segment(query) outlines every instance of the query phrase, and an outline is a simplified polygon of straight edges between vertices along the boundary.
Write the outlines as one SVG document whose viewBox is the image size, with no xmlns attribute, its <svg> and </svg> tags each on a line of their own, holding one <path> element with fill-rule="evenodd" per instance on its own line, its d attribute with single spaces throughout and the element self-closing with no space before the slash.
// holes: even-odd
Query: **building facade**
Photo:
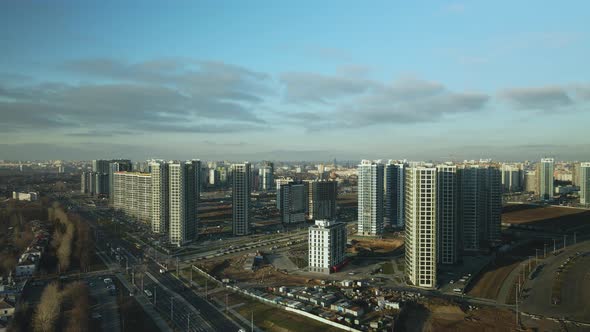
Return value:
<svg viewBox="0 0 590 332">
<path fill-rule="evenodd" d="M 336 181 L 316 180 L 303 182 L 307 188 L 307 220 L 334 220 L 337 216 L 337 207 L 336 203 L 338 194 Z"/>
<path fill-rule="evenodd" d="M 551 200 L 553 197 L 555 189 L 554 184 L 554 158 L 543 158 L 538 166 L 537 172 L 538 176 L 539 195 L 541 200 Z"/>
<path fill-rule="evenodd" d="M 151 229 L 153 233 L 163 234 L 167 233 L 169 222 L 169 187 L 168 183 L 169 179 L 168 170 L 168 163 L 164 161 L 151 161 L 149 164 L 149 168 L 151 176 L 151 213 L 150 211 L 151 219 Z"/>
<path fill-rule="evenodd" d="M 181 246 L 196 239 L 198 226 L 197 213 L 198 194 L 197 175 L 201 172 L 196 170 L 196 163 L 192 161 L 182 162 L 181 161 L 169 162 L 168 169 L 169 201 L 169 227 L 168 232 L 170 245 Z"/>
<path fill-rule="evenodd" d="M 367 160 L 363 160 L 357 169 L 358 173 L 358 234 L 369 236 L 378 236 L 383 233 L 384 213 L 383 209 L 384 199 L 383 190 L 384 192 L 384 165 L 378 162 Z"/>
<path fill-rule="evenodd" d="M 233 235 L 236 236 L 248 235 L 250 232 L 250 221 L 249 217 L 250 209 L 251 179 L 251 166 L 248 162 L 241 164 L 232 164 L 232 171 L 232 227 Z"/>
<path fill-rule="evenodd" d="M 309 234 L 308 240 L 309 254 L 309 272 L 330 273 L 333 269 L 344 261 L 347 241 L 346 224 L 329 220 L 316 220 L 315 225 L 310 227 L 308 232 Z"/>
<path fill-rule="evenodd" d="M 114 208 L 122 211 L 127 215 L 146 223 L 150 223 L 151 217 L 151 199 L 152 195 L 151 180 L 151 176 L 149 173 L 129 172 L 122 171 L 113 173 L 113 185 L 112 189 L 113 195 L 112 199 Z"/>
<path fill-rule="evenodd" d="M 502 196 L 501 175 L 500 171 L 497 167 L 484 165 L 463 165 L 458 171 L 459 222 L 461 226 L 462 249 L 466 251 L 476 251 L 488 248 L 494 242 L 499 240 L 501 223 Z"/>
<path fill-rule="evenodd" d="M 524 188 L 524 172 L 521 165 L 515 164 L 503 164 L 501 168 L 502 184 L 504 192 L 521 192 Z"/>
<path fill-rule="evenodd" d="M 389 160 L 385 168 L 385 209 L 384 222 L 394 227 L 403 227 L 404 223 L 404 169 L 405 165 L 396 161 Z"/>
<path fill-rule="evenodd" d="M 445 164 L 436 166 L 437 172 L 437 201 L 436 208 L 437 216 L 436 220 L 437 238 L 437 247 L 438 251 L 437 258 L 438 263 L 446 265 L 458 263 L 459 257 L 459 234 L 458 213 L 457 209 L 458 205 L 457 198 L 457 167 L 453 165 L 449 165 Z"/>
<path fill-rule="evenodd" d="M 414 286 L 428 288 L 435 288 L 437 284 L 437 261 L 436 257 L 437 245 L 437 174 L 437 168 L 419 166 L 407 168 L 405 174 L 405 270 L 408 281 Z"/>
<path fill-rule="evenodd" d="M 259 169 L 258 178 L 259 190 L 264 191 L 269 191 L 273 189 L 274 183 L 274 164 L 265 160 Z"/>
<path fill-rule="evenodd" d="M 113 190 L 114 182 L 114 173 L 122 171 L 132 171 L 132 164 L 130 160 L 114 160 L 109 163 L 109 177 L 108 175 L 109 183 L 108 187 L 109 193 L 109 201 L 112 205 L 114 202 L 113 195 L 114 197 L 114 188 Z"/>
<path fill-rule="evenodd" d="M 95 173 L 91 171 L 83 171 L 81 175 L 81 193 L 90 195 L 94 195 L 96 194 L 95 185 Z"/>
<path fill-rule="evenodd" d="M 306 186 L 301 182 L 299 183 L 292 183 L 281 185 L 280 190 L 280 210 L 283 223 L 297 223 L 305 221 L 307 206 L 307 197 Z"/>
<path fill-rule="evenodd" d="M 580 188 L 580 204 L 587 206 L 590 206 L 590 162 L 584 162 L 580 164 L 579 171 L 579 175 L 578 180 Z"/>
</svg>

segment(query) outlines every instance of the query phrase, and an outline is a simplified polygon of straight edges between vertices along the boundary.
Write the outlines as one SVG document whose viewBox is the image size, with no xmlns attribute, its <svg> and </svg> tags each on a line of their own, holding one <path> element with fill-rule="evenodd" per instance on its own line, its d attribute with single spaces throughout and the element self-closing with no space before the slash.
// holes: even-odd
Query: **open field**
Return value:
<svg viewBox="0 0 590 332">
<path fill-rule="evenodd" d="M 506 279 L 513 269 L 517 268 L 520 263 L 518 260 L 506 257 L 502 257 L 497 259 L 484 269 L 477 279 L 473 282 L 474 286 L 468 292 L 470 296 L 485 298 L 496 300 L 502 286 Z"/>
<path fill-rule="evenodd" d="M 449 331 L 460 332 L 483 331 L 514 331 L 516 327 L 513 317 L 513 313 L 510 310 L 485 307 L 474 311 L 464 311 L 457 306 L 433 306 L 430 308 L 430 315 L 424 326 L 424 331 Z"/>
<path fill-rule="evenodd" d="M 532 226 L 545 229 L 559 231 L 564 231 L 574 227 L 585 226 L 590 226 L 590 210 L 559 207 L 545 207 L 525 205 L 506 206 L 502 215 L 502 222 L 510 224 Z"/>
<path fill-rule="evenodd" d="M 223 303 L 226 299 L 225 296 L 228 296 L 227 301 L 230 306 L 237 305 L 234 308 L 241 316 L 248 320 L 253 317 L 255 325 L 265 331 L 282 332 L 321 332 L 336 332 L 341 330 L 305 317 L 290 313 L 282 309 L 267 305 L 244 296 L 233 293 L 220 292 L 213 296 Z"/>
<path fill-rule="evenodd" d="M 246 255 L 222 260 L 208 261 L 200 266 L 202 268 L 218 278 L 228 278 L 240 282 L 255 283 L 263 285 L 269 285 L 273 284 L 289 286 L 290 285 L 302 285 L 309 284 L 311 280 L 304 277 L 286 274 L 278 270 L 273 266 L 265 262 L 254 271 L 245 270 L 244 263 L 251 258 Z"/>
<path fill-rule="evenodd" d="M 373 255 L 387 255 L 392 254 L 402 246 L 404 242 L 402 238 L 389 238 L 379 239 L 364 237 L 354 236 L 350 237 L 352 245 L 350 252 L 354 254 L 355 253 L 360 256 Z"/>
</svg>

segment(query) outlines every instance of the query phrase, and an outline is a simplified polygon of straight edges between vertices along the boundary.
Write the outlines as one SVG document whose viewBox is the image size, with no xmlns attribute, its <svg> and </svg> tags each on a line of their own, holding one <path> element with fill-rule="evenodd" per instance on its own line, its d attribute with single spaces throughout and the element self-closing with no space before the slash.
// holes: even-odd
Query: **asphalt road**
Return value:
<svg viewBox="0 0 590 332">
<path fill-rule="evenodd" d="M 563 252 L 556 256 L 548 255 L 548 258 L 541 263 L 546 264 L 536 278 L 526 282 L 525 288 L 529 289 L 526 293 L 520 310 L 538 315 L 559 318 L 563 317 L 578 321 L 590 322 L 590 308 L 587 302 L 590 297 L 590 256 L 583 256 L 576 259 L 566 273 L 564 277 L 561 296 L 562 300 L 558 306 L 551 303 L 551 292 L 557 270 L 562 263 L 570 256 L 574 254 L 578 251 L 585 253 L 590 252 L 590 241 L 585 241 L 574 246 L 570 246 Z"/>
<path fill-rule="evenodd" d="M 159 273 L 159 266 L 152 262 L 148 263 L 148 272 L 160 282 L 165 287 L 179 295 L 198 310 L 205 321 L 213 327 L 215 331 L 237 331 L 241 328 L 233 322 L 227 319 L 218 309 L 201 297 L 197 295 L 186 287 L 177 279 L 168 273 L 163 274 Z"/>
<path fill-rule="evenodd" d="M 189 319 L 193 323 L 190 327 L 190 331 L 238 331 L 241 327 L 221 313 L 211 304 L 185 287 L 183 283 L 169 274 L 163 274 L 159 273 L 160 266 L 150 259 L 144 259 L 144 251 L 138 249 L 133 245 L 119 238 L 99 231 L 98 233 L 99 239 L 97 242 L 102 250 L 110 252 L 107 243 L 114 248 L 121 248 L 118 253 L 127 259 L 130 267 L 142 263 L 147 265 L 147 270 L 166 290 L 155 283 L 150 283 L 150 287 L 157 286 L 156 295 L 156 305 L 159 311 L 168 318 L 170 317 L 170 306 L 171 298 L 183 298 L 186 302 L 182 305 L 180 300 L 175 310 L 173 310 L 173 316 L 175 325 L 185 331 L 189 326 Z M 121 260 L 122 267 L 126 266 L 125 258 Z M 144 283 L 150 280 L 147 276 L 144 279 Z"/>
</svg>

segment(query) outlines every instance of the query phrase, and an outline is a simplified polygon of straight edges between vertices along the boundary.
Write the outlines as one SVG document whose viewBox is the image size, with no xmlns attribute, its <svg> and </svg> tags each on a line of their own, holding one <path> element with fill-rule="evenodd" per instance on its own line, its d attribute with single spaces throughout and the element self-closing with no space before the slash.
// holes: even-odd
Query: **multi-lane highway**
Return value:
<svg viewBox="0 0 590 332">
<path fill-rule="evenodd" d="M 160 266 L 143 252 L 149 248 L 138 249 L 135 245 L 101 229 L 92 216 L 86 215 L 97 236 L 97 250 L 108 253 L 112 252 L 111 247 L 120 257 L 119 263 L 124 267 L 128 265 L 130 269 L 136 269 L 141 270 L 140 266 L 145 267 L 146 271 L 143 280 L 143 287 L 140 292 L 147 289 L 153 293 L 149 300 L 156 308 L 161 315 L 171 320 L 177 329 L 188 331 L 240 331 L 241 326 L 225 315 L 216 307 L 189 289 L 179 280 L 168 273 L 160 273 Z M 141 288 L 141 283 L 136 279 L 135 284 Z"/>
</svg>

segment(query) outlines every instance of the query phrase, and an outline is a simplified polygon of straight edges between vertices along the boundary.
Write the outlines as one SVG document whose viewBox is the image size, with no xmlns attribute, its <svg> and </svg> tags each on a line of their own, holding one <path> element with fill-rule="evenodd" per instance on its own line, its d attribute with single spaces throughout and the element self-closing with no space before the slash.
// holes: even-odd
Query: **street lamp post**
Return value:
<svg viewBox="0 0 590 332">
<path fill-rule="evenodd" d="M 169 298 L 171 299 L 171 314 L 170 316 L 172 322 L 173 320 L 173 302 L 174 298 L 173 297 Z"/>
</svg>

